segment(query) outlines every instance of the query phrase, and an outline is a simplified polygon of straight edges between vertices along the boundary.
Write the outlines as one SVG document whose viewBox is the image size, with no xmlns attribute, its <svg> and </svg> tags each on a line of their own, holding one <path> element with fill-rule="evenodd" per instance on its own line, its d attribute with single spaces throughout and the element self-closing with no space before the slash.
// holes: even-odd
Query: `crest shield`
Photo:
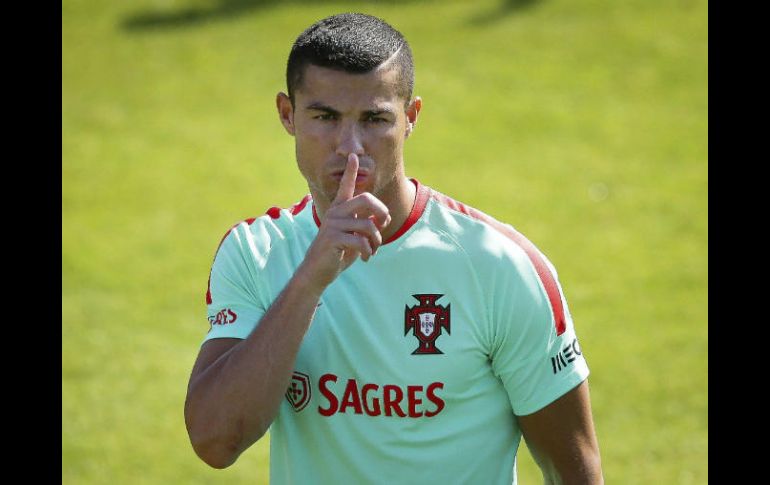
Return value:
<svg viewBox="0 0 770 485">
<path fill-rule="evenodd" d="M 436 347 L 435 342 L 444 329 L 450 334 L 450 305 L 443 306 L 436 304 L 436 300 L 445 295 L 439 294 L 416 294 L 412 296 L 421 302 L 413 307 L 405 306 L 405 335 L 412 331 L 414 336 L 419 340 L 419 347 L 411 354 L 415 355 L 430 354 L 444 354 L 441 350 Z"/>
<path fill-rule="evenodd" d="M 296 412 L 300 412 L 309 404 L 311 396 L 311 385 L 309 376 L 305 374 L 295 371 L 292 376 L 289 386 L 286 392 L 285 396 Z"/>
<path fill-rule="evenodd" d="M 433 333 L 435 329 L 435 314 L 431 313 L 419 313 L 420 325 L 420 332 L 426 337 L 430 337 Z"/>
</svg>

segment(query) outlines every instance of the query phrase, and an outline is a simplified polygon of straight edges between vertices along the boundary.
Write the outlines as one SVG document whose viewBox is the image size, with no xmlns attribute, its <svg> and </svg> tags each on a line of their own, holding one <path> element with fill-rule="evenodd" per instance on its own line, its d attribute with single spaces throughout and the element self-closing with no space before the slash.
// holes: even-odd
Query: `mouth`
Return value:
<svg viewBox="0 0 770 485">
<path fill-rule="evenodd" d="M 364 182 L 369 179 L 371 175 L 370 171 L 363 169 L 359 169 L 356 176 L 356 186 Z M 330 174 L 332 179 L 337 183 L 341 182 L 345 170 L 337 170 Z"/>
</svg>

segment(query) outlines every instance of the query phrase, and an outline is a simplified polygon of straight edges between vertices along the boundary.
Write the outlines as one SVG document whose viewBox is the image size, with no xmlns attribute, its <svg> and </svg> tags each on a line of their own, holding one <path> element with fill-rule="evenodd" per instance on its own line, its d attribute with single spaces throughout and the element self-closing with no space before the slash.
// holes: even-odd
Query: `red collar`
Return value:
<svg viewBox="0 0 770 485">
<path fill-rule="evenodd" d="M 384 245 L 394 241 L 408 231 L 419 219 L 423 213 L 430 195 L 430 189 L 427 187 L 421 184 L 415 179 L 411 177 L 410 181 L 416 186 L 416 197 L 411 211 L 402 225 L 393 235 L 383 242 Z M 316 212 L 315 206 L 313 203 L 312 210 L 313 218 L 317 226 L 320 227 L 321 223 Z"/>
</svg>

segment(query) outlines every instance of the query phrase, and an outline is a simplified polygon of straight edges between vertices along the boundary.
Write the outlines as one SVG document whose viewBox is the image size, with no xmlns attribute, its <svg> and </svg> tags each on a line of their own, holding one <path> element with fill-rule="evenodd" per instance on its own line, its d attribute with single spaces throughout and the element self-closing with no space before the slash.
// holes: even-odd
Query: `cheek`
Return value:
<svg viewBox="0 0 770 485">
<path fill-rule="evenodd" d="M 329 134 L 319 129 L 303 130 L 300 135 L 295 136 L 297 156 L 304 162 L 311 162 L 317 159 L 323 159 L 328 152 L 331 138 Z"/>
<path fill-rule="evenodd" d="M 295 135 L 298 145 L 309 146 L 314 146 L 321 145 L 324 141 L 329 139 L 329 130 L 322 125 L 314 124 L 308 124 L 297 128 L 297 134 Z"/>
<path fill-rule="evenodd" d="M 301 136 L 295 138 L 295 148 L 296 162 L 299 170 L 311 189 L 322 190 L 324 169 L 333 155 L 334 151 L 329 142 L 330 136 L 316 130 L 312 132 L 307 131 L 303 131 Z"/>
<path fill-rule="evenodd" d="M 394 127 L 386 131 L 379 139 L 380 141 L 379 145 L 382 152 L 392 154 L 391 157 L 399 158 L 401 148 L 403 145 L 403 139 L 399 130 Z"/>
</svg>

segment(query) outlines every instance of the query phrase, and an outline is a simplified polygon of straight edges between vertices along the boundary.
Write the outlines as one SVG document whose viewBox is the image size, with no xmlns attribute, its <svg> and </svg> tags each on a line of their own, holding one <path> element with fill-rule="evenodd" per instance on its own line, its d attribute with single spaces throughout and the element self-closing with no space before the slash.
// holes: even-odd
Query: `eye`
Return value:
<svg viewBox="0 0 770 485">
<path fill-rule="evenodd" d="M 388 121 L 384 118 L 378 116 L 370 115 L 365 120 L 365 121 L 373 123 L 380 123 Z"/>
<path fill-rule="evenodd" d="M 331 113 L 323 113 L 313 117 L 313 119 L 321 120 L 326 121 L 330 121 L 335 119 L 335 115 Z"/>
</svg>

